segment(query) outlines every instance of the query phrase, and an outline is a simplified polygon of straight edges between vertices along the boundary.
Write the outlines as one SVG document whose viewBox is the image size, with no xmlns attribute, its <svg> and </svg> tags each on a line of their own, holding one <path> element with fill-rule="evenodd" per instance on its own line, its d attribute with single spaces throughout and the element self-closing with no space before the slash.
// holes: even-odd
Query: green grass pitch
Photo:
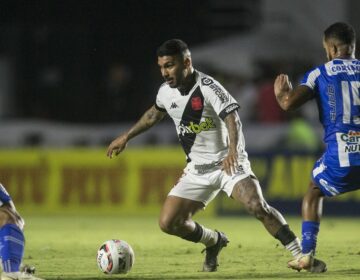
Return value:
<svg viewBox="0 0 360 280">
<path fill-rule="evenodd" d="M 275 240 L 266 232 L 261 223 L 250 217 L 222 217 L 210 218 L 200 215 L 197 220 L 208 227 L 226 232 L 230 240 L 228 247 L 223 250 L 220 256 L 220 265 L 218 271 L 213 273 L 206 273 L 200 272 L 204 256 L 200 253 L 203 248 L 201 244 L 193 244 L 161 232 L 157 224 L 157 217 L 150 217 L 90 215 L 25 216 L 27 223 L 25 234 L 27 239 L 24 263 L 36 265 L 38 275 L 47 279 L 157 279 L 311 279 L 360 279 L 360 224 L 358 219 L 324 217 L 318 240 L 318 252 L 317 256 L 327 262 L 328 272 L 321 274 L 299 273 L 288 269 L 285 264 L 290 258 L 290 254 Z M 102 242 L 114 238 L 127 240 L 132 246 L 135 252 L 136 258 L 135 264 L 131 272 L 125 275 L 117 275 L 109 276 L 101 273 L 98 269 L 96 263 L 96 251 Z M 297 234 L 300 232 L 300 218 L 291 218 L 287 220 Z"/>
</svg>

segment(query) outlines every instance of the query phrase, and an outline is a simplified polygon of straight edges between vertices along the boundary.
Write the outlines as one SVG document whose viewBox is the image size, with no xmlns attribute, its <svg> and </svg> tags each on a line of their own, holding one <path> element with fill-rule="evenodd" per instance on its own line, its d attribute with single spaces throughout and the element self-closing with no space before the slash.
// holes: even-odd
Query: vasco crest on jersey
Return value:
<svg viewBox="0 0 360 280">
<path fill-rule="evenodd" d="M 201 97 L 196 96 L 191 98 L 191 106 L 194 111 L 199 111 L 203 108 L 203 104 L 201 98 Z"/>
</svg>

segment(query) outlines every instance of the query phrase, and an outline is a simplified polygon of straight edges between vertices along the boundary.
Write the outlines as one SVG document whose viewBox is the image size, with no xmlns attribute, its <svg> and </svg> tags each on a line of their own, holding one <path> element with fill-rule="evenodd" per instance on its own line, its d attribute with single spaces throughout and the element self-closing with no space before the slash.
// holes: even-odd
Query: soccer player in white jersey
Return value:
<svg viewBox="0 0 360 280">
<path fill-rule="evenodd" d="M 21 267 L 21 262 L 23 257 L 25 241 L 23 231 L 24 225 L 24 221 L 17 211 L 11 198 L 4 186 L 0 182 L 0 252 L 2 272 L 0 280 L 43 280 L 32 275 L 33 271 L 33 268 Z"/>
<path fill-rule="evenodd" d="M 269 233 L 280 241 L 294 256 L 301 252 L 300 241 L 289 228 L 281 214 L 264 200 L 259 182 L 251 170 L 246 151 L 241 123 L 237 111 L 240 106 L 232 96 L 214 79 L 194 69 L 189 49 L 183 41 L 176 38 L 165 42 L 158 48 L 157 53 L 160 70 L 165 82 L 159 89 L 155 103 L 130 130 L 117 137 L 108 147 L 107 155 L 111 158 L 113 154 L 117 155 L 124 150 L 129 140 L 153 126 L 164 118 L 167 114 L 173 119 L 179 139 L 186 155 L 187 163 L 182 176 L 169 193 L 163 205 L 160 216 L 159 223 L 161 230 L 168 234 L 174 235 L 192 242 L 199 242 L 205 245 L 206 256 L 203 266 L 203 271 L 208 272 L 216 271 L 218 264 L 217 256 L 223 247 L 227 246 L 228 240 L 224 233 L 209 229 L 192 220 L 194 214 L 205 207 L 220 191 L 224 191 L 227 195 L 245 206 L 248 212 L 261 221 Z"/>
<path fill-rule="evenodd" d="M 289 266 L 297 270 L 303 269 L 314 272 L 323 272 L 327 269 L 325 263 L 314 258 L 322 211 L 323 196 L 331 197 L 355 190 L 360 188 L 360 70 L 360 61 L 355 58 L 355 30 L 348 24 L 339 22 L 331 25 L 324 31 L 323 44 L 327 56 L 328 62 L 308 72 L 303 79 L 300 85 L 293 89 L 287 75 L 282 74 L 277 77 L 274 84 L 274 89 L 277 101 L 284 110 L 296 109 L 309 100 L 315 98 L 319 109 L 320 121 L 324 128 L 324 141 L 326 145 L 326 150 L 322 157 L 316 162 L 312 174 L 312 180 L 302 202 L 302 255 L 289 262 Z"/>
</svg>

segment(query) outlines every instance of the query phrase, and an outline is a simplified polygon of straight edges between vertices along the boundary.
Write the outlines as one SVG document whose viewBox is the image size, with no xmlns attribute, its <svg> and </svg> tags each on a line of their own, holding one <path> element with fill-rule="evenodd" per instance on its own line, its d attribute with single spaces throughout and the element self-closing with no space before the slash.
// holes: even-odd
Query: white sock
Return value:
<svg viewBox="0 0 360 280">
<path fill-rule="evenodd" d="M 17 271 L 18 272 L 2 272 L 3 275 L 11 277 L 17 277 L 13 279 L 17 279 L 18 276 L 21 276 L 21 272 Z"/>
<path fill-rule="evenodd" d="M 295 239 L 284 247 L 288 250 L 289 250 L 294 257 L 299 256 L 297 255 L 301 254 L 302 250 L 301 251 L 301 246 L 299 238 L 297 238 Z"/>
<path fill-rule="evenodd" d="M 203 226 L 201 226 L 203 230 L 203 233 L 201 238 L 199 242 L 204 244 L 206 247 L 210 247 L 216 244 L 218 240 L 218 234 L 216 231 L 206 228 Z"/>
</svg>

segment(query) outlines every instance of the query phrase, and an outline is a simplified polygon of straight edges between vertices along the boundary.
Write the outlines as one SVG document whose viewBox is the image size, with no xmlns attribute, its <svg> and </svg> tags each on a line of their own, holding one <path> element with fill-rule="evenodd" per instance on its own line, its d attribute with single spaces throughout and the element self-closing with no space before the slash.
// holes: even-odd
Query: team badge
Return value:
<svg viewBox="0 0 360 280">
<path fill-rule="evenodd" d="M 203 107 L 202 101 L 200 97 L 192 97 L 191 102 L 192 109 L 195 111 L 198 111 L 202 109 Z"/>
</svg>

